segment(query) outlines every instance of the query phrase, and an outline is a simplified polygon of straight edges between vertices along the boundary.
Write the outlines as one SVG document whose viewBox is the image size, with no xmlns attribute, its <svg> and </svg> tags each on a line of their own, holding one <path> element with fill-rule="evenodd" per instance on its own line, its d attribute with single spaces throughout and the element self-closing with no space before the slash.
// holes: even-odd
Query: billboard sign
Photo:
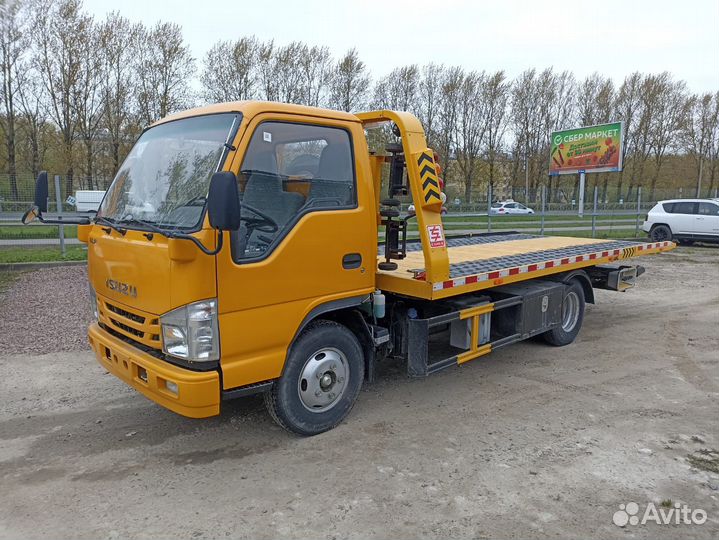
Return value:
<svg viewBox="0 0 719 540">
<path fill-rule="evenodd" d="M 623 137 L 622 122 L 617 122 L 553 132 L 551 136 L 551 146 L 549 174 L 554 175 L 602 172 L 617 172 L 622 170 L 622 151 Z"/>
</svg>

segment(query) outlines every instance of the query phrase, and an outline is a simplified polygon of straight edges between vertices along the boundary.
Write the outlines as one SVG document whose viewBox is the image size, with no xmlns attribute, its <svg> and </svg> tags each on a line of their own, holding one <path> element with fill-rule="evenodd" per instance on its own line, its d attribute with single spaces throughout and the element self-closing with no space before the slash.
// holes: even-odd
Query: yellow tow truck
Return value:
<svg viewBox="0 0 719 540">
<path fill-rule="evenodd" d="M 585 303 L 594 301 L 594 288 L 626 290 L 644 269 L 623 260 L 672 249 L 673 243 L 545 237 L 516 233 L 447 238 L 442 221 L 443 194 L 433 151 L 428 148 L 421 123 L 410 113 L 385 110 L 355 114 L 288 104 L 248 101 L 212 105 L 172 115 L 145 129 L 121 167 L 94 218 L 76 220 L 80 240 L 87 243 L 91 303 L 96 319 L 89 328 L 89 341 L 103 367 L 153 401 L 184 416 L 200 418 L 219 414 L 224 400 L 263 392 L 270 415 L 285 429 L 307 436 L 331 429 L 348 415 L 364 382 L 373 380 L 378 362 L 403 361 L 410 376 L 420 377 L 476 359 L 506 345 L 540 334 L 555 347 L 572 343 L 582 325 Z M 38 176 L 35 203 L 22 220 L 56 222 L 47 217 L 47 175 Z M 369 152 L 367 131 L 389 125 L 400 142 L 379 153 Z M 416 210 L 408 216 L 400 211 L 400 199 L 410 197 Z M 416 219 L 420 240 L 407 240 L 408 223 Z M 379 230 L 385 231 L 385 241 L 378 244 Z"/>
</svg>

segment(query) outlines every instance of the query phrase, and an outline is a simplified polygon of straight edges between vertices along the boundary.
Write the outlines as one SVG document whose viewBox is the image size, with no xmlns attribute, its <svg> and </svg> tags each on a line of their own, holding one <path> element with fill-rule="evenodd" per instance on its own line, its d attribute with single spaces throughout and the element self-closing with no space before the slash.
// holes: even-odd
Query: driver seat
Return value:
<svg viewBox="0 0 719 540">
<path fill-rule="evenodd" d="M 278 228 L 278 232 L 272 233 L 253 230 L 249 235 L 246 225 L 242 222 L 237 233 L 236 242 L 233 242 L 233 255 L 235 259 L 244 257 L 247 245 L 255 239 L 259 239 L 266 243 L 260 236 L 271 241 L 280 234 L 287 224 L 298 212 L 305 202 L 304 196 L 299 193 L 287 192 L 283 190 L 282 179 L 277 170 L 277 163 L 273 151 L 251 156 L 243 165 L 243 170 L 248 176 L 244 191 L 241 195 L 243 203 L 257 209 L 273 219 Z"/>
<path fill-rule="evenodd" d="M 283 191 L 282 179 L 278 172 L 276 157 L 273 152 L 269 151 L 261 154 L 257 154 L 248 159 L 243 167 L 249 174 L 245 188 L 243 198 L 244 203 L 261 211 L 271 217 L 277 224 L 281 230 L 297 212 L 304 203 L 304 197 L 299 193 Z"/>
</svg>

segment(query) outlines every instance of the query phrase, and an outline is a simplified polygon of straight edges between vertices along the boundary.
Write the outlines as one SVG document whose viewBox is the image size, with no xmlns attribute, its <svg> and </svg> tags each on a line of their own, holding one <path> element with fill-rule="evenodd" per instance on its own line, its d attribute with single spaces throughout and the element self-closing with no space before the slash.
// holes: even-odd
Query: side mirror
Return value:
<svg viewBox="0 0 719 540">
<path fill-rule="evenodd" d="M 38 174 L 36 181 L 34 200 L 35 206 L 39 209 L 40 213 L 47 212 L 48 186 L 48 175 L 46 171 L 43 171 Z"/>
<path fill-rule="evenodd" d="M 210 184 L 207 202 L 208 213 L 210 224 L 213 228 L 224 231 L 233 231 L 239 229 L 240 225 L 240 204 L 237 179 L 234 173 L 225 171 L 214 173 L 211 179 Z"/>
<path fill-rule="evenodd" d="M 39 208 L 35 205 L 34 205 L 22 215 L 21 222 L 26 225 L 32 222 L 39 217 L 40 213 Z"/>
<path fill-rule="evenodd" d="M 36 182 L 34 200 L 34 205 L 29 210 L 25 212 L 21 219 L 22 223 L 26 225 L 37 219 L 42 217 L 42 213 L 47 211 L 48 185 L 48 176 L 46 170 L 39 173 Z"/>
</svg>

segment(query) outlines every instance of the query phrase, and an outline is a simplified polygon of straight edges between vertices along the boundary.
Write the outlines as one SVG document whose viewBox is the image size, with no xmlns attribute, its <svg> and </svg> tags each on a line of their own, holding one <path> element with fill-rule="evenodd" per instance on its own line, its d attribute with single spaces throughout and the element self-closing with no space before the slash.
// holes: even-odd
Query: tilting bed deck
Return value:
<svg viewBox="0 0 719 540">
<path fill-rule="evenodd" d="M 431 283 L 426 280 L 422 247 L 419 241 L 407 243 L 407 257 L 398 262 L 398 268 L 393 271 L 380 271 L 377 275 L 378 285 L 383 291 L 429 299 L 445 298 L 500 285 L 567 271 L 572 269 L 608 263 L 623 259 L 666 251 L 674 248 L 675 244 L 669 241 L 657 242 L 630 241 L 531 235 L 520 233 L 492 233 L 473 236 L 446 239 L 450 266 L 450 276 L 448 280 Z"/>
</svg>

